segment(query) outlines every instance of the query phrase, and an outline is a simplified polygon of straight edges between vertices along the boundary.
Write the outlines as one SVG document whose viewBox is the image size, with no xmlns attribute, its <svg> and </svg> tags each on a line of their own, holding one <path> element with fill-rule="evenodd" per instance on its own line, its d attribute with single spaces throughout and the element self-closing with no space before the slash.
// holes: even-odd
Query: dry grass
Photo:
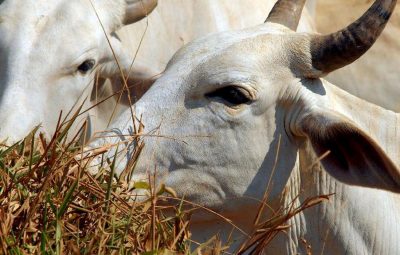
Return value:
<svg viewBox="0 0 400 255">
<path fill-rule="evenodd" d="M 36 136 L 36 129 L 24 140 L 10 147 L 0 146 L 0 254 L 193 254 L 223 254 L 228 248 L 216 235 L 193 251 L 189 229 L 191 209 L 183 199 L 171 198 L 176 195 L 170 188 L 163 186 L 157 190 L 153 189 L 153 185 L 143 182 L 129 183 L 124 180 L 132 173 L 125 173 L 121 176 L 115 176 L 114 171 L 115 162 L 104 160 L 94 176 L 87 171 L 87 167 L 92 157 L 100 155 L 107 151 L 103 147 L 93 152 L 88 156 L 82 153 L 82 148 L 77 141 L 85 126 L 73 137 L 68 139 L 68 134 L 72 121 L 64 123 L 59 123 L 57 130 L 51 139 L 47 141 L 42 135 Z M 271 241 L 276 234 L 288 228 L 286 221 L 303 210 L 321 202 L 328 197 L 318 197 L 307 201 L 298 208 L 281 208 L 272 219 L 256 224 L 255 229 L 251 236 L 242 246 L 238 253 L 251 252 L 256 255 Z M 143 190 L 148 194 L 148 198 L 135 201 L 132 190 Z M 131 162 L 129 171 L 133 171 L 135 164 Z M 168 199 L 174 203 L 167 203 Z M 72 119 L 76 119 L 77 113 Z"/>
</svg>

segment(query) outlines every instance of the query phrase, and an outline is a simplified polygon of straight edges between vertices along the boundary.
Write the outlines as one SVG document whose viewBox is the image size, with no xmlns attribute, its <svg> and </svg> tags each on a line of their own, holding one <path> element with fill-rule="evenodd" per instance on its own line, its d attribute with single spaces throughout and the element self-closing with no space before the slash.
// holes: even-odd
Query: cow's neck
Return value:
<svg viewBox="0 0 400 255">
<path fill-rule="evenodd" d="M 388 192 L 345 185 L 338 182 L 327 174 L 318 164 L 311 168 L 312 163 L 317 162 L 317 157 L 307 143 L 299 149 L 298 158 L 288 182 L 285 194 L 284 202 L 287 206 L 294 201 L 295 206 L 299 206 L 305 199 L 319 195 L 334 194 L 330 197 L 330 201 L 307 210 L 291 219 L 289 223 L 292 227 L 285 233 L 279 234 L 268 247 L 265 254 L 307 254 L 307 245 L 311 245 L 312 254 L 400 254 L 400 244 L 397 245 L 400 238 L 400 225 L 394 222 L 400 222 L 400 197 Z M 328 106 L 353 120 L 358 126 L 373 137 L 388 154 L 396 164 L 400 166 L 400 150 L 395 138 L 400 136 L 400 117 L 395 113 L 366 102 L 351 95 L 328 83 L 323 82 L 327 94 L 320 97 L 329 101 Z M 220 233 L 222 240 L 227 239 L 232 230 L 232 225 L 218 218 L 213 221 L 207 222 L 200 221 L 192 226 L 193 240 L 204 241 L 215 233 Z M 234 221 L 236 225 L 247 232 L 251 231 L 253 219 L 253 214 L 258 208 L 244 208 L 240 213 L 239 217 L 227 217 Z M 236 230 L 233 239 L 237 240 L 232 246 L 233 252 L 245 237 Z M 280 198 L 275 201 L 268 201 L 273 203 L 272 207 L 277 208 Z M 244 211 L 247 217 L 243 217 Z"/>
<path fill-rule="evenodd" d="M 288 184 L 289 190 L 286 201 L 290 201 L 299 194 L 299 201 L 315 196 L 325 194 L 334 194 L 328 202 L 308 210 L 291 220 L 293 225 L 288 234 L 290 241 L 287 236 L 283 235 L 276 240 L 277 243 L 283 242 L 287 249 L 288 253 L 296 253 L 300 250 L 305 253 L 304 239 L 310 245 L 313 254 L 400 254 L 400 247 L 398 243 L 400 232 L 400 225 L 395 222 L 400 222 L 400 196 L 388 192 L 345 185 L 338 182 L 326 173 L 318 163 L 310 168 L 313 163 L 317 162 L 317 158 L 309 144 L 305 144 L 299 151 L 299 167 L 294 170 Z M 359 127 L 372 136 L 395 163 L 400 166 L 400 152 L 398 140 L 400 136 L 400 116 L 395 113 L 366 102 L 347 93 L 328 83 L 324 83 L 329 107 L 353 120 Z"/>
</svg>

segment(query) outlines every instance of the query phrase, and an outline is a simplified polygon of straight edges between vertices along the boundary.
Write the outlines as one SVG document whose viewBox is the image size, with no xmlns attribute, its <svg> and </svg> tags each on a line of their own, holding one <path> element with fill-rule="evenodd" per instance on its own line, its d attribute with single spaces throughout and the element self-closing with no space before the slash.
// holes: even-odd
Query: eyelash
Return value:
<svg viewBox="0 0 400 255">
<path fill-rule="evenodd" d="M 243 104 L 247 104 L 252 101 L 251 100 L 248 96 L 243 93 L 241 89 L 236 86 L 228 86 L 221 88 L 214 91 L 206 94 L 205 96 L 211 98 L 218 98 L 222 99 L 230 105 L 235 106 L 237 106 Z"/>
</svg>

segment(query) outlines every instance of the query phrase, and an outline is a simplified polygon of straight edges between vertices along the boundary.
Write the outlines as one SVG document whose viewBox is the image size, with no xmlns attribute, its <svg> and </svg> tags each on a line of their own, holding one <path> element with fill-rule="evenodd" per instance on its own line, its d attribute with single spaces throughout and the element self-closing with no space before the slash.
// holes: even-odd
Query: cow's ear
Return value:
<svg viewBox="0 0 400 255">
<path fill-rule="evenodd" d="M 156 0 L 125 0 L 127 4 L 125 18 L 123 23 L 126 25 L 134 23 L 142 19 L 152 12 L 154 10 L 157 5 L 158 1 Z"/>
<path fill-rule="evenodd" d="M 113 93 L 117 93 L 117 99 L 120 92 L 124 91 L 120 100 L 120 102 L 124 104 L 133 103 L 138 99 L 149 89 L 156 79 L 158 77 L 152 77 L 148 78 L 150 73 L 157 73 L 153 70 L 150 70 L 145 66 L 140 65 L 140 63 L 134 63 L 133 58 L 127 53 L 119 40 L 116 36 L 110 36 L 109 40 L 113 50 L 108 47 L 106 49 L 108 57 L 99 66 L 97 70 L 97 74 L 99 78 L 97 85 L 100 90 L 105 83 L 106 78 L 110 80 Z M 129 98 L 125 90 L 126 90 L 125 81 L 129 88 Z"/>
<path fill-rule="evenodd" d="M 119 38 L 113 33 L 109 38 L 109 43 L 111 44 L 105 46 L 103 55 L 105 56 L 102 63 L 99 67 L 98 71 L 99 77 L 105 78 L 105 79 L 117 76 L 122 76 L 122 72 L 125 76 L 130 69 L 133 62 L 133 58 L 131 58 L 124 48 Z"/>
<path fill-rule="evenodd" d="M 369 135 L 364 132 L 344 116 L 332 112 L 324 111 L 314 111 L 301 118 L 298 124 L 302 134 L 308 138 L 318 156 L 320 156 L 328 152 L 330 153 L 321 160 L 323 167 L 332 176 L 338 180 L 348 184 L 387 190 L 400 193 L 400 173 L 399 169 L 386 154 L 382 149 Z"/>
</svg>

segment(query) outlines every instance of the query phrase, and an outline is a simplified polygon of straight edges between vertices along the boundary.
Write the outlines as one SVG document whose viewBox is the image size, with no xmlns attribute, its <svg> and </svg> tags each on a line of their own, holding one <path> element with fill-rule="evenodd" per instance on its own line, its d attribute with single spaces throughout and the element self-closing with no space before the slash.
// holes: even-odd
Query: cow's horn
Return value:
<svg viewBox="0 0 400 255">
<path fill-rule="evenodd" d="M 285 26 L 289 28 L 294 31 L 297 29 L 302 12 L 306 0 L 278 0 L 272 9 L 266 21 L 267 22 L 271 22 L 280 24 Z"/>
<path fill-rule="evenodd" d="M 311 39 L 311 50 L 312 64 L 314 68 L 322 72 L 323 75 L 345 66 L 353 62 L 363 55 L 375 42 L 381 33 L 388 21 L 395 7 L 397 0 L 376 0 L 366 13 L 356 21 L 344 29 L 332 34 L 320 36 L 316 36 Z"/>
<path fill-rule="evenodd" d="M 138 21 L 144 18 L 145 17 L 154 10 L 158 3 L 158 1 L 156 0 L 125 0 L 126 4 L 127 2 L 125 21 L 124 19 L 124 24 L 130 24 Z"/>
</svg>

